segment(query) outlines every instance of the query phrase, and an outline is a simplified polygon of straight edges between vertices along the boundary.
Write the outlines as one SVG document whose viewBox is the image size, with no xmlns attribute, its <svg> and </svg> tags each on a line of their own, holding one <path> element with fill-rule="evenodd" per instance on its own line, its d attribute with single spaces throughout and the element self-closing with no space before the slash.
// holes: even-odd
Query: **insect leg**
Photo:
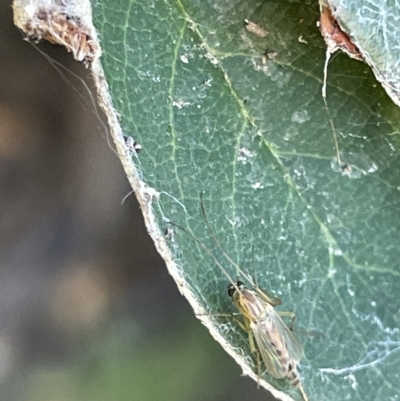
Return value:
<svg viewBox="0 0 400 401">
<path fill-rule="evenodd" d="M 202 313 L 200 314 L 196 314 L 196 316 L 208 316 L 223 317 L 227 317 L 233 319 L 241 328 L 243 330 L 247 332 L 251 331 L 248 325 L 247 325 L 238 318 L 237 316 L 243 316 L 239 313 Z"/>
<path fill-rule="evenodd" d="M 268 293 L 268 294 L 262 291 L 257 287 L 255 289 L 258 295 L 260 295 L 261 298 L 269 304 L 273 306 L 274 307 L 281 304 L 282 302 L 279 298 L 275 297 L 271 294 Z"/>
<path fill-rule="evenodd" d="M 305 401 L 309 401 L 307 396 L 301 384 L 300 383 L 298 387 L 301 393 L 304 400 Z"/>
<path fill-rule="evenodd" d="M 244 321 L 242 321 L 235 316 L 234 317 L 235 314 L 231 313 L 233 314 L 213 314 L 213 316 L 216 316 L 229 317 L 235 321 L 241 328 L 243 330 L 248 333 L 248 338 L 250 350 L 251 353 L 256 354 L 257 362 L 257 375 L 258 377 L 257 386 L 259 389 L 259 382 L 261 375 L 261 360 L 260 353 L 258 349 L 255 344 L 254 338 L 253 331 L 250 325 L 251 324 L 249 320 L 245 318 L 244 317 Z M 235 315 L 239 315 L 244 316 L 239 313 Z"/>
<path fill-rule="evenodd" d="M 291 320 L 289 327 L 290 330 L 293 331 L 293 328 L 294 322 L 296 318 L 296 314 L 294 312 L 288 311 L 277 311 L 280 316 L 288 317 L 292 319 Z"/>
<path fill-rule="evenodd" d="M 257 374 L 258 378 L 257 382 L 257 386 L 258 390 L 260 387 L 261 367 L 261 358 L 260 353 L 258 349 L 255 345 L 253 332 L 249 325 L 247 329 L 249 341 L 250 351 L 255 354 L 256 354 L 257 362 Z"/>
</svg>

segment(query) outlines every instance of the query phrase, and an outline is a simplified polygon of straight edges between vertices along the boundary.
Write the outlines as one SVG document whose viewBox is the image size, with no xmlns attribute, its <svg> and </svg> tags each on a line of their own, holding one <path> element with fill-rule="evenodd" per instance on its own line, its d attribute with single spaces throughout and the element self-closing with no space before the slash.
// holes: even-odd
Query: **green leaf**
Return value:
<svg viewBox="0 0 400 401">
<path fill-rule="evenodd" d="M 329 65 L 326 108 L 321 95 L 325 46 L 317 27 L 318 4 L 280 1 L 170 1 L 138 2 L 106 0 L 94 4 L 95 24 L 100 32 L 103 49 L 103 63 L 115 106 L 121 114 L 125 133 L 133 136 L 142 146 L 142 153 L 133 159 L 142 180 L 137 187 L 149 230 L 181 290 L 188 298 L 197 313 L 204 308 L 208 315 L 199 316 L 230 353 L 255 371 L 255 358 L 250 353 L 247 336 L 235 321 L 213 315 L 235 312 L 226 290 L 228 280 L 215 260 L 222 264 L 233 280 L 237 279 L 237 269 L 225 258 L 207 229 L 200 207 L 199 193 L 204 190 L 205 210 L 218 239 L 231 258 L 264 289 L 273 292 L 283 300 L 283 308 L 297 313 L 297 326 L 315 334 L 306 340 L 301 367 L 302 380 L 310 401 L 396 399 L 400 390 L 400 334 L 399 327 L 400 249 L 398 245 L 400 172 L 398 112 L 364 63 L 338 53 Z M 185 232 L 177 230 L 169 245 L 174 257 L 170 258 L 160 234 L 167 226 L 168 219 L 192 233 L 214 256 L 210 254 Z M 298 401 L 300 393 L 283 380 L 275 380 L 265 373 L 263 378 Z M 246 31 L 245 18 L 258 24 L 270 33 L 264 38 Z M 147 191 L 149 207 L 145 205 L 143 183 L 161 193 L 157 200 Z M 263 55 L 267 50 L 278 53 L 272 61 Z M 335 140 L 341 152 L 338 161 Z M 159 227 L 154 226 L 153 212 Z"/>
</svg>

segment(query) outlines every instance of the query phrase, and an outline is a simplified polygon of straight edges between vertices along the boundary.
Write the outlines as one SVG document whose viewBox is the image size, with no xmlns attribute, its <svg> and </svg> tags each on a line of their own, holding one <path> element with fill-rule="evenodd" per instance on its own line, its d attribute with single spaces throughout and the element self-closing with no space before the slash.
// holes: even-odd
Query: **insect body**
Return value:
<svg viewBox="0 0 400 401">
<path fill-rule="evenodd" d="M 273 307 L 280 304 L 280 300 L 263 293 L 260 289 L 254 291 L 246 288 L 242 282 L 238 281 L 228 286 L 228 294 L 232 299 L 235 305 L 244 318 L 244 327 L 249 333 L 250 348 L 254 352 L 258 352 L 266 366 L 267 370 L 273 377 L 287 379 L 293 386 L 298 387 L 305 401 L 309 401 L 301 385 L 297 369 L 297 365 L 301 358 L 302 350 L 300 345 L 290 330 L 284 322 L 278 311 Z M 255 348 L 252 335 L 254 336 L 258 349 Z M 294 314 L 280 313 L 294 317 Z"/>
<path fill-rule="evenodd" d="M 281 300 L 263 292 L 255 286 L 253 290 L 247 289 L 241 281 L 233 282 L 229 273 L 215 257 L 211 250 L 186 229 L 174 223 L 169 223 L 186 233 L 212 258 L 221 271 L 231 283 L 228 287 L 228 294 L 231 298 L 244 319 L 244 323 L 239 323 L 249 334 L 249 343 L 251 351 L 260 355 L 269 373 L 275 378 L 286 379 L 301 392 L 304 401 L 309 401 L 302 387 L 297 370 L 297 366 L 302 356 L 302 350 L 300 345 L 281 317 L 285 315 L 294 318 L 294 313 L 276 311 L 274 307 L 281 304 Z M 206 215 L 201 192 L 200 198 L 201 202 L 201 211 L 212 238 L 222 254 L 231 265 L 236 267 L 237 273 L 246 276 L 240 268 L 225 251 L 213 230 Z M 254 337 L 258 348 L 254 345 Z M 259 368 L 259 358 L 257 360 Z"/>
</svg>

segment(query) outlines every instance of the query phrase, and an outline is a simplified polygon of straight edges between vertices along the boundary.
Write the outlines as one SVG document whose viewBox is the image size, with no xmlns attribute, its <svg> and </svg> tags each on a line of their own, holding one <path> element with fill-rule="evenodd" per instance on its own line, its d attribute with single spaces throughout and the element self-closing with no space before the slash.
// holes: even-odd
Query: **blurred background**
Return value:
<svg viewBox="0 0 400 401">
<path fill-rule="evenodd" d="M 23 35 L 13 26 L 11 3 L 3 0 L 0 5 L 0 392 L 2 401 L 159 400 L 190 400 L 269 401 L 268 394 L 249 379 L 241 377 L 241 370 L 213 339 L 194 316 L 187 302 L 179 293 L 146 232 L 134 195 L 120 202 L 131 191 L 119 161 L 113 151 L 91 98 L 91 81 L 88 71 L 61 47 L 45 44 L 37 46 L 54 60 L 53 65 L 31 44 L 23 40 Z M 67 69 L 55 69 L 54 62 L 59 63 Z M 85 84 L 73 74 L 85 79 Z"/>
</svg>

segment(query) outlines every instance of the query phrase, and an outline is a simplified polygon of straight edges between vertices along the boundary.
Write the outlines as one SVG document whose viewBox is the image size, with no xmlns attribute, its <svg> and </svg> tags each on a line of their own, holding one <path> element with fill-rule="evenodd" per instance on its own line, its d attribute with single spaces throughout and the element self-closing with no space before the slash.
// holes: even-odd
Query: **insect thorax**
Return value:
<svg viewBox="0 0 400 401">
<path fill-rule="evenodd" d="M 255 292 L 244 288 L 239 292 L 234 293 L 234 301 L 236 305 L 242 314 L 249 320 L 254 323 L 255 323 L 265 316 L 266 314 L 270 313 L 270 309 L 273 309 L 273 307 L 260 298 Z"/>
</svg>

